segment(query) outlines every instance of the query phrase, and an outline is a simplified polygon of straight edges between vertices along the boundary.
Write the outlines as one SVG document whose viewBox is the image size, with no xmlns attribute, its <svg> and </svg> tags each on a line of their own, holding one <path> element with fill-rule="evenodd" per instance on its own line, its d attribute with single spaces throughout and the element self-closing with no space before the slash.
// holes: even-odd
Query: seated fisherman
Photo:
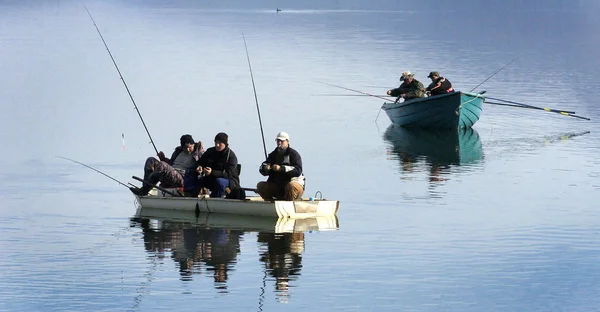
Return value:
<svg viewBox="0 0 600 312">
<path fill-rule="evenodd" d="M 215 146 L 207 149 L 205 153 L 201 156 L 196 165 L 196 169 L 198 180 L 194 190 L 192 190 L 186 186 L 185 192 L 193 191 L 197 197 L 201 188 L 208 188 L 210 191 L 210 197 L 223 197 L 226 193 L 226 189 L 237 189 L 240 185 L 238 167 L 238 160 L 236 155 L 230 148 L 228 142 L 228 134 L 221 132 L 216 135 L 214 141 Z"/>
<path fill-rule="evenodd" d="M 404 71 L 399 79 L 404 82 L 397 88 L 386 91 L 388 95 L 398 97 L 398 99 L 402 98 L 406 101 L 413 99 L 425 97 L 423 91 L 424 87 L 422 83 L 415 79 L 413 74 L 409 71 Z"/>
<path fill-rule="evenodd" d="M 260 165 L 259 172 L 264 176 L 268 176 L 267 181 L 262 181 L 257 184 L 257 192 L 263 199 L 268 200 L 278 199 L 283 200 L 296 200 L 300 199 L 304 192 L 304 185 L 305 181 L 303 173 L 301 156 L 297 151 L 289 146 L 289 135 L 285 132 L 280 132 L 276 137 L 277 148 L 270 153 L 265 161 Z"/>
<path fill-rule="evenodd" d="M 435 71 L 431 71 L 428 76 L 433 82 L 425 89 L 426 94 L 431 96 L 449 93 L 454 91 L 452 85 L 450 81 L 444 77 L 440 76 L 439 72 Z"/>
<path fill-rule="evenodd" d="M 160 160 L 150 156 L 146 161 L 144 167 L 144 177 L 143 179 L 155 185 L 160 182 L 161 186 L 167 188 L 176 188 L 183 187 L 187 169 L 188 174 L 193 173 L 193 169 L 200 156 L 204 153 L 202 142 L 195 143 L 191 135 L 187 134 L 181 136 L 180 141 L 180 146 L 177 146 L 171 157 L 167 159 L 161 150 L 157 155 Z M 145 182 L 140 189 L 131 187 L 130 190 L 135 194 L 141 196 L 146 196 L 153 186 Z"/>
</svg>

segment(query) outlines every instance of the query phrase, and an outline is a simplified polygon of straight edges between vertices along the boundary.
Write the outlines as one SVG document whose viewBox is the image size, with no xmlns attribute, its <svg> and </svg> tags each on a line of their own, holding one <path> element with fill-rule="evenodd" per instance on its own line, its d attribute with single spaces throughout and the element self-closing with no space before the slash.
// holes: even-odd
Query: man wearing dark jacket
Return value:
<svg viewBox="0 0 600 312">
<path fill-rule="evenodd" d="M 418 98 L 424 97 L 424 93 L 423 91 L 424 87 L 422 83 L 414 78 L 414 74 L 409 71 L 404 71 L 399 79 L 404 82 L 397 88 L 386 91 L 388 95 L 398 97 L 397 100 L 402 98 L 406 101 Z"/>
<path fill-rule="evenodd" d="M 150 156 L 146 161 L 144 167 L 144 180 L 145 180 L 155 185 L 160 182 L 161 186 L 167 188 L 178 188 L 183 187 L 185 178 L 189 176 L 193 173 L 196 163 L 204 151 L 201 141 L 196 144 L 190 134 L 181 135 L 180 142 L 180 146 L 176 147 L 171 157 L 167 159 L 161 150 L 157 155 L 160 160 Z M 129 188 L 134 194 L 142 196 L 147 195 L 152 188 L 152 185 L 145 183 L 140 189 L 134 188 Z"/>
<path fill-rule="evenodd" d="M 454 91 L 452 85 L 450 81 L 444 77 L 440 76 L 439 72 L 434 71 L 429 73 L 428 77 L 433 81 L 425 90 L 427 94 L 431 96 L 445 94 Z"/>
<path fill-rule="evenodd" d="M 199 174 L 196 189 L 196 195 L 202 187 L 210 189 L 210 197 L 224 197 L 227 188 L 232 190 L 239 188 L 240 183 L 239 179 L 238 164 L 238 160 L 235 153 L 231 150 L 228 144 L 228 134 L 221 132 L 216 135 L 214 140 L 215 146 L 207 149 L 205 153 L 200 158 L 197 164 L 196 172 Z"/>
<path fill-rule="evenodd" d="M 259 172 L 264 176 L 268 176 L 268 180 L 257 183 L 257 192 L 263 199 L 268 200 L 280 199 L 287 200 L 299 200 L 304 192 L 304 179 L 301 156 L 297 151 L 289 146 L 289 135 L 285 132 L 279 132 L 276 139 L 277 148 L 269 154 L 265 162 L 262 163 Z"/>
</svg>

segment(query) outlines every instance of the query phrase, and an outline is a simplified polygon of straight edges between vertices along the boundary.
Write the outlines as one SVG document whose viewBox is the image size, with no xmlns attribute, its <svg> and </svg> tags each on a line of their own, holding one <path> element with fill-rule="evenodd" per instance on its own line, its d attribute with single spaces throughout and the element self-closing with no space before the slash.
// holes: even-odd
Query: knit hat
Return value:
<svg viewBox="0 0 600 312">
<path fill-rule="evenodd" d="M 181 136 L 180 141 L 182 147 L 186 145 L 187 144 L 194 144 L 195 142 L 193 138 L 190 134 L 186 134 Z"/>
<path fill-rule="evenodd" d="M 435 76 L 439 77 L 440 76 L 439 72 L 435 71 L 432 71 L 432 73 L 431 71 L 427 77 L 429 78 L 433 78 L 431 77 Z"/>
<path fill-rule="evenodd" d="M 215 142 L 218 141 L 223 143 L 227 145 L 228 143 L 228 135 L 226 134 L 227 133 L 221 132 L 216 135 L 214 140 Z"/>
</svg>

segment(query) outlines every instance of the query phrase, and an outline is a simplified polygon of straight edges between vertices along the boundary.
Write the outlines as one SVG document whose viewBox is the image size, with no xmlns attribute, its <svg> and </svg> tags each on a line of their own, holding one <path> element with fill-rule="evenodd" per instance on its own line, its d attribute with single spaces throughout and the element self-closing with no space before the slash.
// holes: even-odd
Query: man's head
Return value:
<svg viewBox="0 0 600 312">
<path fill-rule="evenodd" d="M 404 71 L 401 76 L 400 79 L 400 80 L 405 82 L 409 82 L 413 80 L 414 74 L 413 74 L 409 71 Z"/>
<path fill-rule="evenodd" d="M 432 71 L 432 73 L 431 71 L 427 77 L 432 79 L 430 80 L 435 80 L 439 78 L 440 76 L 439 72 L 435 71 Z"/>
<path fill-rule="evenodd" d="M 221 132 L 216 135 L 214 140 L 215 144 L 215 149 L 220 152 L 224 150 L 228 144 L 228 136 L 226 133 L 222 132 Z"/>
<path fill-rule="evenodd" d="M 284 132 L 279 132 L 277 135 L 276 140 L 278 148 L 282 149 L 286 149 L 289 145 L 289 137 L 288 133 Z"/>
<path fill-rule="evenodd" d="M 193 152 L 194 148 L 194 144 L 195 144 L 194 140 L 192 136 L 188 134 L 184 134 L 186 135 L 182 135 L 180 139 L 181 147 L 186 151 L 189 153 Z"/>
</svg>

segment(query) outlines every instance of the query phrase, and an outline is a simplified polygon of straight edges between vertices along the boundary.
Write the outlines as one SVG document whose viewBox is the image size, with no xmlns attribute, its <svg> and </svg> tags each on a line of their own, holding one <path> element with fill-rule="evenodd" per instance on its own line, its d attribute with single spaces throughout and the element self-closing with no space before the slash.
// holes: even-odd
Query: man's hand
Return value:
<svg viewBox="0 0 600 312">
<path fill-rule="evenodd" d="M 161 150 L 160 153 L 159 151 L 157 155 L 159 158 L 159 160 L 164 161 L 166 161 L 166 158 L 163 152 Z"/>
<path fill-rule="evenodd" d="M 275 164 L 272 166 L 272 170 L 275 171 L 279 171 L 281 170 L 281 166 L 277 164 Z"/>
<path fill-rule="evenodd" d="M 198 174 L 202 174 L 203 169 L 202 166 L 198 166 L 196 169 L 196 171 Z"/>
<path fill-rule="evenodd" d="M 204 170 L 205 175 L 208 176 L 211 174 L 212 170 L 210 167 L 205 167 Z"/>
</svg>

